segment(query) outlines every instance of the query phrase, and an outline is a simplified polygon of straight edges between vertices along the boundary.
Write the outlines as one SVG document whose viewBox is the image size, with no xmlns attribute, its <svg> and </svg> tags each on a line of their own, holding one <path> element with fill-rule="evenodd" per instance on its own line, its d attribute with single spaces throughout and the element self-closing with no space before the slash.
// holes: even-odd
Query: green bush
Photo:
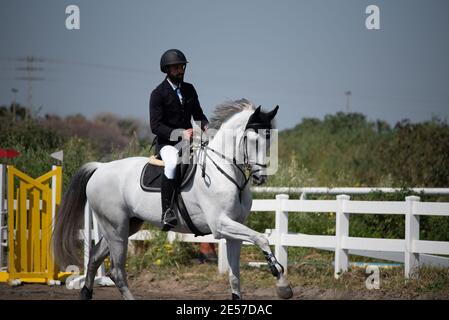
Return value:
<svg viewBox="0 0 449 320">
<path fill-rule="evenodd" d="M 193 244 L 182 242 L 176 240 L 172 243 L 167 242 L 167 233 L 154 228 L 150 227 L 151 232 L 154 237 L 150 240 L 145 240 L 143 252 L 135 254 L 129 257 L 128 264 L 133 271 L 142 271 L 142 269 L 151 268 L 156 268 L 162 266 L 174 266 L 178 267 L 181 265 L 187 265 L 191 264 L 191 260 L 195 257 L 196 253 Z"/>
</svg>

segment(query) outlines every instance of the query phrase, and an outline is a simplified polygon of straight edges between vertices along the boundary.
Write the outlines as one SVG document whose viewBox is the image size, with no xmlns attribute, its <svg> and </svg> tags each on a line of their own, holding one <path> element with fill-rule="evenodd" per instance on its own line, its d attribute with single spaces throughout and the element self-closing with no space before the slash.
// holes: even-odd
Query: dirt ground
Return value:
<svg viewBox="0 0 449 320">
<path fill-rule="evenodd" d="M 145 271 L 129 275 L 129 287 L 135 298 L 141 300 L 230 300 L 231 295 L 227 275 L 217 275 L 216 266 L 206 265 L 199 265 L 178 271 L 159 271 L 163 273 Z M 378 290 L 367 290 L 363 284 L 365 275 L 357 273 L 349 273 L 342 283 L 334 282 L 330 285 L 323 280 L 318 280 L 319 274 L 310 274 L 306 276 L 295 276 L 292 269 L 289 279 L 294 293 L 292 300 L 405 300 L 412 299 L 417 300 L 428 299 L 449 300 L 449 296 L 446 291 L 436 291 L 419 292 L 414 289 L 403 291 L 399 285 L 397 289 L 389 289 L 385 281 L 385 288 Z M 78 300 L 79 290 L 68 290 L 65 285 L 57 286 L 49 286 L 42 284 L 23 284 L 16 287 L 12 287 L 5 283 L 0 283 L 0 300 Z M 274 278 L 267 272 L 257 269 L 242 269 L 242 294 L 244 300 L 277 300 Z M 97 300 L 116 300 L 121 299 L 120 293 L 116 287 L 97 287 L 94 290 L 93 298 Z M 332 276 L 322 278 L 331 281 L 334 281 Z"/>
<path fill-rule="evenodd" d="M 130 277 L 129 282 L 130 289 L 136 299 L 145 300 L 229 300 L 231 296 L 229 286 L 223 281 L 216 281 L 213 279 L 208 283 L 204 281 L 193 282 L 185 279 L 181 280 L 178 276 L 169 277 L 165 279 L 159 279 L 157 275 L 145 272 L 136 277 Z M 0 300 L 69 300 L 78 299 L 79 290 L 73 290 L 67 289 L 65 285 L 57 286 L 49 286 L 42 284 L 28 284 L 26 283 L 16 287 L 12 287 L 4 283 L 0 283 Z M 277 298 L 274 286 L 273 288 L 263 288 L 242 290 L 245 299 L 264 300 L 278 299 Z M 94 288 L 93 299 L 106 300 L 114 300 L 121 299 L 121 295 L 116 287 L 105 287 L 97 286 Z"/>
<path fill-rule="evenodd" d="M 63 286 L 50 287 L 45 285 L 35 284 L 25 284 L 18 287 L 10 287 L 5 284 L 0 284 L 0 300 L 69 300 L 78 299 L 79 290 L 70 290 Z M 136 299 L 153 300 L 227 300 L 231 297 L 228 288 L 219 288 L 222 290 L 210 290 L 202 291 L 186 288 L 177 288 L 174 283 L 171 289 L 162 290 L 156 287 L 150 289 L 146 289 L 142 287 L 132 288 L 131 289 Z M 94 290 L 94 299 L 105 300 L 113 300 L 122 299 L 116 287 L 96 287 Z M 257 290 L 256 292 L 248 293 L 245 297 L 246 299 L 265 300 L 275 299 L 274 290 Z"/>
<path fill-rule="evenodd" d="M 186 285 L 174 280 L 144 282 L 135 280 L 130 282 L 130 288 L 136 299 L 143 300 L 230 300 L 230 291 L 229 287 L 220 283 L 214 283 L 204 286 L 198 286 Z M 79 290 L 68 290 L 65 285 L 57 286 L 49 286 L 42 284 L 23 284 L 14 288 L 2 282 L 0 285 L 0 300 L 74 300 L 78 299 Z M 344 291 L 331 289 L 309 288 L 297 286 L 293 288 L 293 295 L 292 300 L 396 300 L 409 299 L 409 297 L 403 297 L 384 292 L 380 290 L 363 290 Z M 246 288 L 242 289 L 243 298 L 246 300 L 278 300 L 274 287 L 272 288 Z M 116 287 L 95 287 L 93 298 L 97 300 L 116 300 L 121 299 L 120 293 Z M 449 297 L 428 295 L 422 295 L 414 298 L 417 299 L 449 299 Z"/>
<path fill-rule="evenodd" d="M 185 287 L 181 287 L 174 281 L 170 281 L 163 286 L 155 285 L 156 286 L 144 285 L 135 287 L 131 286 L 131 289 L 136 299 L 145 300 L 230 300 L 229 287 L 211 285 L 202 289 Z M 41 284 L 26 284 L 16 287 L 11 287 L 3 283 L 0 286 L 0 300 L 73 300 L 78 299 L 79 290 L 69 290 L 64 285 L 53 287 Z M 387 294 L 380 291 L 368 291 L 364 292 L 356 291 L 349 291 L 343 292 L 330 289 L 308 288 L 293 287 L 294 296 L 291 300 L 386 300 L 401 300 L 406 298 Z M 274 288 L 267 288 L 242 291 L 244 300 L 275 300 L 279 299 L 276 295 Z M 93 298 L 97 300 L 115 300 L 122 299 L 116 287 L 95 287 Z M 449 297 L 420 296 L 416 299 L 449 299 Z"/>
</svg>

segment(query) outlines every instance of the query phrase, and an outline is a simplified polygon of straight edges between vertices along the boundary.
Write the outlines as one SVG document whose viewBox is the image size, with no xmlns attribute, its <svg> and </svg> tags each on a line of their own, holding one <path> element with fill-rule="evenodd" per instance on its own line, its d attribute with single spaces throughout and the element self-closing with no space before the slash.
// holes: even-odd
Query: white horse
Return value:
<svg viewBox="0 0 449 320">
<path fill-rule="evenodd" d="M 276 285 L 278 294 L 282 298 L 291 298 L 293 293 L 284 273 L 283 267 L 274 256 L 264 235 L 249 228 L 243 224 L 250 213 L 252 202 L 252 196 L 247 182 L 251 176 L 257 185 L 266 181 L 266 165 L 257 162 L 257 157 L 252 157 L 248 152 L 261 138 L 260 130 L 247 129 L 272 129 L 272 120 L 276 115 L 278 107 L 269 112 L 263 112 L 245 98 L 218 106 L 210 126 L 218 129 L 215 136 L 209 140 L 208 144 L 195 151 L 200 166 L 193 177 L 180 191 L 193 223 L 201 233 L 212 233 L 216 239 L 226 239 L 227 253 L 229 264 L 229 280 L 233 299 L 241 299 L 240 282 L 240 254 L 242 241 L 252 242 L 262 250 L 277 281 Z M 125 266 L 127 253 L 128 237 L 139 230 L 144 220 L 161 228 L 161 202 L 160 193 L 144 192 L 140 185 L 140 177 L 143 168 L 148 161 L 148 157 L 132 157 L 106 163 L 92 162 L 83 165 L 72 178 L 61 203 L 53 235 L 53 248 L 56 261 L 62 267 L 72 264 L 80 265 L 78 231 L 82 223 L 85 202 L 88 201 L 98 221 L 100 230 L 103 235 L 99 242 L 92 248 L 87 269 L 85 284 L 80 293 L 80 299 L 91 299 L 96 271 L 106 257 L 110 254 L 111 262 L 110 276 L 120 291 L 124 299 L 134 299 L 127 285 Z M 180 218 L 178 213 L 178 224 L 172 231 L 184 233 L 191 232 L 184 220 Z M 233 132 L 231 143 L 235 143 L 235 151 L 225 146 L 230 144 L 225 135 Z M 251 175 L 247 178 L 244 171 L 245 165 L 251 169 Z M 242 163 L 232 163 L 231 159 L 243 159 Z"/>
</svg>

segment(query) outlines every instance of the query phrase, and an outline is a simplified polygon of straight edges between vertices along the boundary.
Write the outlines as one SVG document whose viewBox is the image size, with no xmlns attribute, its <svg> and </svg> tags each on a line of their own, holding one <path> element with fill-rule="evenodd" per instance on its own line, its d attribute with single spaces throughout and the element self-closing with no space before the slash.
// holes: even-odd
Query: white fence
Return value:
<svg viewBox="0 0 449 320">
<path fill-rule="evenodd" d="M 348 194 L 368 194 L 373 192 L 394 193 L 404 190 L 400 188 L 382 187 L 337 187 L 333 188 L 321 187 L 251 187 L 251 191 L 254 193 L 265 193 L 288 194 L 294 193 L 300 195 L 303 200 L 309 194 L 327 194 L 331 195 Z M 419 193 L 427 195 L 449 195 L 449 188 L 411 188 L 407 190 L 415 193 Z"/>
<path fill-rule="evenodd" d="M 421 203 L 419 197 L 415 196 L 406 197 L 405 201 L 352 201 L 348 195 L 338 195 L 335 200 L 290 200 L 288 195 L 277 195 L 275 199 L 254 200 L 251 211 L 275 212 L 275 228 L 267 234 L 270 244 L 275 246 L 275 255 L 287 271 L 288 254 L 287 247 L 309 247 L 335 251 L 335 277 L 338 278 L 341 273 L 347 271 L 349 267 L 348 255 L 351 254 L 371 257 L 386 260 L 404 262 L 405 277 L 409 278 L 422 265 L 434 265 L 449 267 L 449 259 L 437 256 L 433 254 L 449 255 L 449 242 L 419 240 L 419 217 L 423 215 L 444 216 L 449 216 L 449 203 Z M 405 239 L 358 238 L 349 236 L 350 214 L 393 214 L 405 216 Z M 336 236 L 310 235 L 288 232 L 288 216 L 296 212 L 325 213 L 336 212 Z M 226 251 L 225 240 L 215 240 L 212 235 L 196 237 L 192 234 L 176 234 L 170 231 L 168 239 L 173 240 L 176 235 L 179 240 L 189 242 L 207 242 L 218 243 L 218 266 L 219 272 L 226 272 L 228 268 L 226 257 Z M 141 240 L 147 238 L 139 233 L 129 239 Z"/>
</svg>

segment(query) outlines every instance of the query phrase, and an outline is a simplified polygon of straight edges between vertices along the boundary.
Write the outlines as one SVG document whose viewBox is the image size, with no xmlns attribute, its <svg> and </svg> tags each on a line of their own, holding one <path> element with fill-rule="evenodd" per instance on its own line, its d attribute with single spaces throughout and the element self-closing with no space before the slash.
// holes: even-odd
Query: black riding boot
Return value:
<svg viewBox="0 0 449 320">
<path fill-rule="evenodd" d="M 177 218 L 172 206 L 174 199 L 175 183 L 175 179 L 168 179 L 163 172 L 162 176 L 161 187 L 162 214 L 162 220 L 161 218 L 162 227 L 162 231 L 167 231 L 176 226 L 177 222 Z"/>
</svg>

